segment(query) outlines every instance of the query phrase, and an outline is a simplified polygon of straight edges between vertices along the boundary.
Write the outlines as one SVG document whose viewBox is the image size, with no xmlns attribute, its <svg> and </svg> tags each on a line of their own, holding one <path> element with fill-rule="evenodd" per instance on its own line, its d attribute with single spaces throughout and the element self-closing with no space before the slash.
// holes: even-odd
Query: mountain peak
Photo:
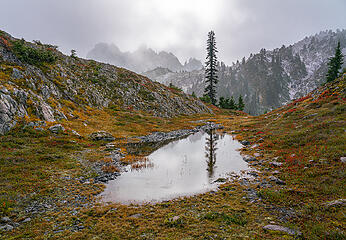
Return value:
<svg viewBox="0 0 346 240">
<path fill-rule="evenodd" d="M 194 58 L 190 58 L 188 63 L 182 65 L 177 57 L 173 53 L 165 51 L 156 52 L 152 48 L 148 48 L 145 44 L 140 45 L 138 49 L 133 52 L 129 52 L 123 53 L 115 44 L 97 43 L 93 49 L 88 52 L 87 57 L 88 58 L 126 68 L 139 73 L 149 71 L 154 69 L 158 67 L 167 68 L 172 71 L 190 71 L 197 70 L 202 68 L 202 63 L 198 60 Z"/>
</svg>

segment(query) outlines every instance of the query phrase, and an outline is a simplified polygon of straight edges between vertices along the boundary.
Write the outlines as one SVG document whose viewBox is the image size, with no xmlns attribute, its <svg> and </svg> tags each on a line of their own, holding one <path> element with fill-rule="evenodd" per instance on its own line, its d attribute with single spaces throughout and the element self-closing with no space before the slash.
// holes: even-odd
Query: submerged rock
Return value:
<svg viewBox="0 0 346 240">
<path fill-rule="evenodd" d="M 90 139 L 94 141 L 113 141 L 115 140 L 114 136 L 107 132 L 103 131 L 97 131 L 99 132 L 95 132 L 89 135 Z"/>
</svg>

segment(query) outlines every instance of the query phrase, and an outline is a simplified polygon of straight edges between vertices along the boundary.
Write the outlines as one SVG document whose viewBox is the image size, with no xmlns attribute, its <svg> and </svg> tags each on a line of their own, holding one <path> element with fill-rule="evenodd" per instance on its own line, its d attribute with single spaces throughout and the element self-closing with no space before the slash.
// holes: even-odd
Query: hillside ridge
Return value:
<svg viewBox="0 0 346 240">
<path fill-rule="evenodd" d="M 51 122 L 78 118 L 79 111 L 85 111 L 91 108 L 95 109 L 112 108 L 127 111 L 143 111 L 154 116 L 165 117 L 171 117 L 183 114 L 210 113 L 212 111 L 200 101 L 175 89 L 171 89 L 167 87 L 128 70 L 111 65 L 64 55 L 58 51 L 56 46 L 41 43 L 37 41 L 32 43 L 16 39 L 1 30 L 0 38 L 0 133 L 6 133 L 19 121 L 23 120 L 27 121 L 40 120 Z"/>
</svg>

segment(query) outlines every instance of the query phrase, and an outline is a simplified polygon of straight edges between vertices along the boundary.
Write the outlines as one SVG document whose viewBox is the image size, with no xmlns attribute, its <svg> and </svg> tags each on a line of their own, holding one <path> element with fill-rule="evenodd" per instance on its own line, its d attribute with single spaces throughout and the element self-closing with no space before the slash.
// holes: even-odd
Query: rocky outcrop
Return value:
<svg viewBox="0 0 346 240">
<path fill-rule="evenodd" d="M 128 70 L 107 64 L 99 63 L 95 61 L 66 56 L 56 50 L 56 47 L 39 43 L 31 43 L 18 40 L 4 32 L 0 31 L 0 134 L 7 133 L 22 117 L 33 118 L 53 122 L 58 120 L 71 118 L 75 117 L 73 112 L 79 109 L 92 108 L 96 109 L 110 108 L 127 111 L 144 111 L 155 116 L 164 117 L 171 117 L 183 114 L 211 113 L 210 109 L 197 99 L 178 91 L 174 90 Z M 19 42 L 26 48 L 37 50 L 39 54 L 53 55 L 54 59 L 47 62 L 42 61 L 34 64 L 30 62 L 14 50 L 13 45 Z"/>
<path fill-rule="evenodd" d="M 3 133 L 8 132 L 16 123 L 16 117 L 23 117 L 28 114 L 27 113 L 25 105 L 27 94 L 23 91 L 19 91 L 16 89 L 12 92 L 8 91 L 5 87 L 0 87 L 0 134 Z"/>
</svg>

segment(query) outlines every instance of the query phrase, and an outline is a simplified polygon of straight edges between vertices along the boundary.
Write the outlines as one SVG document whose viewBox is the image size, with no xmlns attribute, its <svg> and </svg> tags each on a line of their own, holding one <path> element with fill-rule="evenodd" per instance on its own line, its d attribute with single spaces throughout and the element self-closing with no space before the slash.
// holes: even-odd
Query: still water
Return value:
<svg viewBox="0 0 346 240">
<path fill-rule="evenodd" d="M 213 130 L 206 132 L 199 132 L 189 136 L 189 137 L 172 142 L 160 148 L 149 155 L 144 163 L 143 161 L 138 168 L 128 167 L 126 172 L 122 173 L 118 178 L 109 182 L 103 194 L 103 201 L 110 202 L 117 202 L 126 204 L 135 203 L 153 202 L 172 199 L 178 197 L 191 195 L 208 191 L 217 187 L 216 179 L 226 177 L 228 173 L 248 169 L 247 163 L 243 161 L 238 149 L 243 146 L 230 135 L 217 133 Z"/>
</svg>

